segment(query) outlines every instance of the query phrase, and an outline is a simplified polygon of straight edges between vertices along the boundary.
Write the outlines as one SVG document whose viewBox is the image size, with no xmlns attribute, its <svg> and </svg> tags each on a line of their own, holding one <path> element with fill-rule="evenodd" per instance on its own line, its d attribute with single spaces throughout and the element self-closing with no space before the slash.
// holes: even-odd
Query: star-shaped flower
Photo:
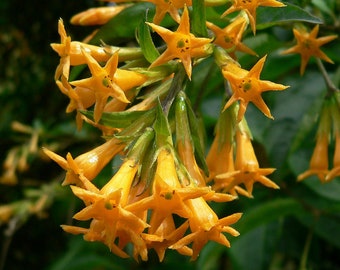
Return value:
<svg viewBox="0 0 340 270">
<path fill-rule="evenodd" d="M 230 55 L 235 59 L 236 58 L 235 51 L 239 51 L 253 55 L 257 55 L 255 52 L 241 42 L 242 36 L 244 32 L 247 25 L 246 19 L 242 16 L 238 16 L 238 17 L 224 28 L 223 29 L 213 24 L 214 23 L 207 22 L 207 27 L 214 32 L 215 38 L 213 42 L 218 45 L 227 50 Z"/>
<path fill-rule="evenodd" d="M 318 33 L 319 29 L 319 25 L 316 25 L 309 34 L 305 29 L 293 29 L 294 35 L 297 41 L 296 45 L 282 52 L 284 54 L 297 53 L 301 55 L 301 59 L 300 74 L 302 75 L 304 72 L 307 64 L 309 60 L 312 56 L 319 58 L 327 62 L 334 63 L 325 53 L 321 51 L 320 47 L 329 42 L 337 38 L 337 35 L 331 35 L 323 37 L 317 38 Z"/>
<path fill-rule="evenodd" d="M 232 6 L 223 13 L 222 16 L 225 16 L 236 11 L 244 10 L 248 16 L 252 30 L 255 35 L 256 32 L 256 9 L 260 6 L 277 7 L 281 7 L 285 6 L 284 4 L 278 1 L 274 0 L 233 0 L 233 2 Z"/>
<path fill-rule="evenodd" d="M 177 22 L 179 23 L 180 21 L 180 16 L 178 10 L 182 8 L 186 5 L 187 6 L 191 6 L 193 1 L 189 0 L 144 0 L 145 2 L 149 2 L 153 3 L 156 7 L 155 16 L 154 14 L 153 23 L 156 24 L 160 24 L 166 14 L 169 13 L 172 18 Z"/>
<path fill-rule="evenodd" d="M 146 79 L 145 76 L 139 75 L 135 72 L 129 71 L 124 71 L 125 76 L 123 81 L 127 82 L 126 84 L 117 79 L 116 76 L 118 61 L 118 52 L 114 53 L 107 62 L 105 66 L 101 67 L 97 61 L 89 54 L 85 50 L 81 50 L 86 60 L 88 66 L 93 77 L 70 82 L 70 84 L 79 87 L 87 88 L 91 90 L 95 93 L 96 101 L 94 109 L 94 118 L 95 122 L 98 122 L 101 116 L 107 101 L 109 97 L 113 97 L 125 103 L 131 103 L 126 97 L 124 92 L 130 89 L 134 86 L 140 85 L 144 83 Z"/>
<path fill-rule="evenodd" d="M 151 218 L 153 222 L 153 226 L 156 230 L 168 215 L 176 214 L 186 219 L 191 214 L 185 203 L 186 200 L 199 197 L 208 194 L 212 190 L 208 187 L 194 187 L 192 186 L 182 187 L 178 177 L 174 157 L 172 152 L 166 148 L 162 148 L 159 153 L 157 159 L 157 166 L 155 176 L 153 180 L 152 195 L 147 197 L 132 204 L 127 205 L 126 209 L 132 212 L 138 212 L 142 210 L 152 209 Z"/>
<path fill-rule="evenodd" d="M 230 248 L 230 243 L 223 233 L 223 232 L 227 232 L 233 236 L 238 236 L 239 234 L 236 230 L 229 226 L 230 225 L 236 223 L 240 218 L 242 214 L 240 213 L 233 214 L 224 218 L 220 219 L 207 203 L 202 197 L 186 201 L 188 206 L 191 210 L 192 214 L 189 218 L 191 233 L 181 239 L 176 243 L 169 247 L 172 249 L 178 249 L 188 245 L 188 244 L 192 243 L 192 249 L 193 251 L 192 260 L 196 260 L 202 248 L 205 246 L 207 242 L 211 240 L 226 246 Z"/>
<path fill-rule="evenodd" d="M 235 63 L 231 61 L 229 63 L 222 67 L 222 71 L 223 75 L 229 82 L 232 88 L 233 94 L 226 104 L 224 108 L 225 109 L 238 100 L 240 101 L 240 105 L 238 113 L 237 119 L 238 123 L 242 118 L 246 110 L 248 103 L 251 102 L 255 104 L 268 118 L 273 118 L 268 107 L 267 106 L 261 96 L 261 93 L 272 90 L 283 90 L 288 87 L 281 84 L 277 84 L 270 81 L 260 80 L 260 74 L 267 56 L 264 56 L 254 65 L 250 71 L 245 70 L 241 68 Z"/>
<path fill-rule="evenodd" d="M 190 28 L 189 13 L 187 7 L 185 6 L 179 25 L 176 31 L 174 32 L 153 23 L 146 23 L 151 26 L 153 30 L 157 32 L 167 44 L 167 49 L 152 63 L 150 67 L 158 66 L 169 61 L 173 59 L 180 59 L 182 62 L 189 78 L 191 79 L 192 67 L 192 62 L 191 58 L 202 55 L 202 53 L 204 50 L 204 46 L 210 43 L 212 39 L 204 38 L 198 38 L 190 33 Z"/>
</svg>

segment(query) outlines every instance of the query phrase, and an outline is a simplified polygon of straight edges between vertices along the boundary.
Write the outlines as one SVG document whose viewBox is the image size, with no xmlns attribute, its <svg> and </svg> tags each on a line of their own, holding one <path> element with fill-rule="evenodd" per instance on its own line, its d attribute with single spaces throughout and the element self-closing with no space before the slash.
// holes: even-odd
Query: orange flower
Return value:
<svg viewBox="0 0 340 270">
<path fill-rule="evenodd" d="M 212 40 L 205 38 L 197 38 L 192 34 L 190 32 L 190 28 L 189 13 L 187 7 L 185 6 L 178 28 L 174 33 L 166 28 L 165 28 L 152 23 L 147 23 L 155 31 L 159 34 L 166 43 L 168 47 L 150 66 L 150 68 L 166 63 L 171 60 L 177 58 L 181 60 L 183 64 L 187 74 L 189 78 L 191 78 L 192 68 L 192 63 L 191 58 L 202 54 L 205 45 L 209 44 Z"/>
<path fill-rule="evenodd" d="M 282 52 L 284 54 L 297 53 L 301 55 L 301 59 L 300 74 L 302 75 L 304 72 L 307 64 L 309 60 L 312 56 L 319 58 L 327 62 L 334 63 L 326 54 L 321 51 L 320 47 L 329 42 L 337 38 L 337 35 L 331 35 L 323 37 L 317 38 L 318 33 L 319 29 L 319 25 L 316 25 L 309 34 L 305 29 L 293 29 L 294 35 L 297 41 L 296 45 Z"/>
<path fill-rule="evenodd" d="M 242 184 L 245 186 L 249 197 L 253 195 L 252 194 L 253 186 L 255 182 L 259 182 L 264 185 L 268 187 L 277 189 L 279 188 L 276 184 L 266 177 L 266 175 L 270 174 L 276 169 L 272 168 L 260 168 L 249 136 L 245 131 L 237 130 L 236 133 L 236 151 L 235 169 L 240 172 L 234 176 L 231 183 L 229 184 L 228 188 Z M 216 176 L 216 178 L 225 178 L 229 177 L 229 173 Z"/>
<path fill-rule="evenodd" d="M 118 139 L 112 138 L 105 143 L 95 148 L 90 151 L 80 155 L 77 158 L 73 159 L 70 153 L 67 154 L 66 159 L 45 148 L 43 150 L 47 156 L 48 156 L 53 160 L 60 166 L 67 171 L 65 179 L 62 185 L 75 184 L 82 187 L 85 183 L 94 179 L 98 174 L 108 163 L 116 154 L 123 150 L 124 146 Z"/>
<path fill-rule="evenodd" d="M 329 137 L 327 133 L 319 133 L 317 137 L 317 141 L 310 162 L 310 166 L 308 170 L 298 176 L 298 181 L 301 181 L 308 177 L 312 175 L 317 175 L 321 182 L 325 182 L 328 174 L 328 149 Z M 331 177 L 334 172 L 334 170 L 331 175 Z"/>
<path fill-rule="evenodd" d="M 337 130 L 335 137 L 336 135 L 335 142 L 335 147 L 333 159 L 333 167 L 327 174 L 325 178 L 325 182 L 329 182 L 330 181 L 334 178 L 340 175 L 340 132 L 338 131 Z"/>
<path fill-rule="evenodd" d="M 283 90 L 288 87 L 281 84 L 277 84 L 270 81 L 260 80 L 260 74 L 267 56 L 264 56 L 254 65 L 250 71 L 245 70 L 241 68 L 235 63 L 231 62 L 221 67 L 224 78 L 228 80 L 232 88 L 233 94 L 226 104 L 224 110 L 236 101 L 239 100 L 240 104 L 237 120 L 239 122 L 242 118 L 246 110 L 248 103 L 251 102 L 255 104 L 268 118 L 273 118 L 268 107 L 267 106 L 261 96 L 261 93 L 272 90 Z"/>
<path fill-rule="evenodd" d="M 226 232 L 234 236 L 238 236 L 239 234 L 236 230 L 230 227 L 229 225 L 236 223 L 240 218 L 242 214 L 240 213 L 234 214 L 221 219 L 218 218 L 216 214 L 202 197 L 198 197 L 200 198 L 192 199 L 185 202 L 191 210 L 191 214 L 189 218 L 189 221 L 191 233 L 184 237 L 176 243 L 169 247 L 172 249 L 176 249 L 177 250 L 186 246 L 191 243 L 193 252 L 192 260 L 196 260 L 201 250 L 208 241 L 211 240 L 226 246 L 230 248 L 230 243 L 222 232 Z"/>
<path fill-rule="evenodd" d="M 171 1 L 161 0 L 144 0 L 145 2 L 149 2 L 153 3 L 156 7 L 156 11 L 153 19 L 153 23 L 158 24 L 160 24 L 166 14 L 169 13 L 172 18 L 178 23 L 180 22 L 180 16 L 178 10 L 182 8 L 186 5 L 187 6 L 191 6 L 193 1 L 189 0 L 175 0 Z"/>
<path fill-rule="evenodd" d="M 256 11 L 259 6 L 277 7 L 281 7 L 285 6 L 284 4 L 278 1 L 274 0 L 235 0 L 231 1 L 233 2 L 232 6 L 223 13 L 222 16 L 225 16 L 236 11 L 244 10 L 248 16 L 252 30 L 255 35 L 256 31 Z"/>
<path fill-rule="evenodd" d="M 55 80 L 58 80 L 62 74 L 68 80 L 69 76 L 70 64 L 70 59 L 71 41 L 71 37 L 67 36 L 62 19 L 59 19 L 58 24 L 58 32 L 60 36 L 61 40 L 61 44 L 51 44 L 52 48 L 56 51 L 57 51 L 60 57 L 60 62 L 56 69 L 55 76 Z"/>
<path fill-rule="evenodd" d="M 106 63 L 105 67 L 101 67 L 97 61 L 90 55 L 84 50 L 81 50 L 86 60 L 92 75 L 92 77 L 76 81 L 70 82 L 70 84 L 76 86 L 90 89 L 94 92 L 96 97 L 96 101 L 94 111 L 94 118 L 95 122 L 98 122 L 100 118 L 107 101 L 109 97 L 113 97 L 125 103 L 131 103 L 126 97 L 124 92 L 130 89 L 135 86 L 145 83 L 146 77 L 135 72 L 124 70 L 117 72 L 118 58 L 118 54 L 116 51 Z M 120 75 L 118 79 L 115 74 L 116 72 Z M 121 80 L 121 78 L 125 78 Z"/>
<path fill-rule="evenodd" d="M 116 5 L 114 6 L 110 6 L 91 8 L 85 11 L 79 13 L 73 16 L 70 21 L 72 24 L 85 26 L 83 25 L 101 25 L 105 24 L 112 18 L 118 14 L 127 7 L 130 5 Z"/>
<path fill-rule="evenodd" d="M 239 15 L 237 18 L 224 28 L 222 29 L 215 25 L 207 21 L 207 27 L 214 32 L 215 38 L 213 42 L 218 45 L 227 50 L 230 55 L 236 60 L 236 56 L 235 51 L 239 51 L 253 55 L 257 55 L 255 52 L 241 42 L 242 36 L 244 32 L 247 25 L 247 22 L 245 18 Z"/>
<path fill-rule="evenodd" d="M 148 234 L 144 234 L 142 235 L 147 244 L 148 249 L 153 248 L 156 252 L 159 258 L 159 261 L 162 262 L 164 258 L 165 252 L 167 248 L 182 238 L 186 231 L 189 225 L 187 221 L 182 224 L 181 226 L 176 229 L 174 221 L 172 215 L 168 215 L 156 230 L 152 225 L 149 229 Z M 177 250 L 180 254 L 188 256 L 192 256 L 192 251 L 188 246 L 183 246 Z"/>
<path fill-rule="evenodd" d="M 163 147 L 159 151 L 157 158 L 157 166 L 153 182 L 152 195 L 149 196 L 141 200 L 127 206 L 126 209 L 132 212 L 138 212 L 142 210 L 153 209 L 151 218 L 152 222 L 150 225 L 156 230 L 168 215 L 176 214 L 182 217 L 186 218 L 190 215 L 190 211 L 184 202 L 189 199 L 195 198 L 207 194 L 211 191 L 209 187 L 182 187 L 177 174 L 177 170 L 173 154 L 169 149 Z"/>
<path fill-rule="evenodd" d="M 136 260 L 139 254 L 143 260 L 147 260 L 146 246 L 140 235 L 148 225 L 141 219 L 132 213 L 124 209 L 128 201 L 131 186 L 139 167 L 133 157 L 124 161 L 123 163 L 117 172 L 105 186 L 99 191 L 92 191 L 80 188 L 81 187 L 71 186 L 73 193 L 78 197 L 83 200 L 87 206 L 81 211 L 74 215 L 74 218 L 78 220 L 87 220 L 91 219 L 100 221 L 101 226 L 93 228 L 94 232 L 90 231 L 85 232 L 90 234 L 101 235 L 104 237 L 103 242 L 114 252 L 114 247 L 115 239 L 121 237 L 126 243 L 126 238 L 133 242 L 137 251 L 135 255 Z M 99 229 L 101 231 L 95 231 Z"/>
</svg>

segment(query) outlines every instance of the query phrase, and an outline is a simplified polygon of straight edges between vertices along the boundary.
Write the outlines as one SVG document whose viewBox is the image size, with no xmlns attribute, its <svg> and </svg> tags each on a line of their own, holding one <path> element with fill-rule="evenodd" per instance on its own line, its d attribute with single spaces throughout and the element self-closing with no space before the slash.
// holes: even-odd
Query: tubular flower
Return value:
<svg viewBox="0 0 340 270">
<path fill-rule="evenodd" d="M 321 51 L 320 47 L 329 42 L 337 38 L 337 35 L 331 35 L 323 37 L 317 38 L 318 33 L 319 29 L 319 25 L 316 25 L 309 34 L 305 29 L 293 29 L 294 35 L 297 41 L 296 45 L 282 52 L 284 54 L 297 53 L 301 55 L 301 59 L 300 74 L 302 75 L 304 72 L 306 67 L 309 60 L 312 56 L 319 58 L 327 62 L 334 63 L 326 54 Z"/>
<path fill-rule="evenodd" d="M 151 220 L 150 224 L 153 228 L 157 229 L 167 216 L 174 214 L 176 214 L 182 217 L 187 218 L 190 214 L 190 210 L 185 203 L 186 200 L 199 197 L 203 195 L 207 194 L 211 191 L 209 187 L 182 187 L 178 177 L 173 154 L 170 150 L 162 147 L 157 157 L 157 166 L 154 179 L 153 178 L 152 195 L 127 206 L 126 209 L 132 212 L 137 212 L 148 209 L 152 209 Z"/>
<path fill-rule="evenodd" d="M 95 93 L 96 101 L 94 111 L 94 118 L 95 122 L 98 122 L 100 118 L 107 101 L 109 97 L 113 97 L 125 103 L 131 103 L 126 97 L 124 92 L 130 89 L 135 86 L 140 85 L 144 83 L 146 79 L 143 75 L 139 75 L 138 73 L 130 71 L 125 70 L 120 72 L 120 77 L 118 78 L 116 77 L 118 61 L 118 54 L 116 51 L 106 63 L 105 67 L 101 67 L 97 61 L 93 57 L 83 50 L 83 54 L 86 59 L 87 63 L 92 75 L 92 77 L 76 81 L 70 82 L 70 84 L 78 87 L 82 87 L 87 88 L 91 90 Z M 124 77 L 124 83 L 119 79 Z"/>
<path fill-rule="evenodd" d="M 117 5 L 115 6 L 107 6 L 103 7 L 91 8 L 85 11 L 79 13 L 73 16 L 70 21 L 72 24 L 85 26 L 90 25 L 102 25 L 106 23 L 112 18 L 118 14 L 127 7 L 130 5 Z"/>
<path fill-rule="evenodd" d="M 274 0 L 234 0 L 231 2 L 233 2 L 232 6 L 223 13 L 222 16 L 225 16 L 236 11 L 244 10 L 248 16 L 251 27 L 252 30 L 255 35 L 256 31 L 256 10 L 259 6 L 276 7 L 282 7 L 286 6 L 282 3 L 278 1 Z"/>
<path fill-rule="evenodd" d="M 251 197 L 254 183 L 259 182 L 264 185 L 271 188 L 277 189 L 280 188 L 276 184 L 266 177 L 266 175 L 270 174 L 276 169 L 272 168 L 260 168 L 249 136 L 245 131 L 237 130 L 236 133 L 236 149 L 235 170 L 239 171 L 238 174 L 234 175 L 232 180 L 229 185 L 227 189 L 243 184 L 246 188 L 249 197 Z M 227 173 L 216 176 L 216 178 L 225 178 L 229 177 L 230 173 Z"/>
<path fill-rule="evenodd" d="M 151 226 L 149 227 L 148 234 L 143 234 L 142 236 L 146 242 L 148 249 L 154 249 L 159 257 L 159 261 L 162 262 L 164 258 L 165 252 L 167 248 L 181 239 L 184 235 L 190 224 L 186 220 L 181 226 L 176 229 L 174 221 L 172 215 L 168 215 L 156 230 Z M 188 246 L 184 246 L 177 250 L 180 254 L 188 256 L 192 256 L 192 251 Z"/>
<path fill-rule="evenodd" d="M 242 16 L 238 16 L 237 18 L 223 29 L 207 21 L 207 27 L 214 32 L 215 38 L 213 42 L 218 45 L 227 50 L 230 55 L 231 55 L 233 59 L 236 59 L 236 55 L 235 52 L 238 51 L 253 55 L 257 55 L 255 52 L 241 42 L 242 36 L 244 32 L 247 25 L 246 19 Z"/>
<path fill-rule="evenodd" d="M 75 184 L 81 187 L 83 186 L 85 180 L 90 181 L 94 179 L 99 173 L 108 163 L 116 154 L 123 150 L 124 146 L 118 139 L 112 138 L 105 143 L 85 153 L 78 156 L 77 158 L 73 159 L 70 153 L 67 154 L 66 159 L 45 148 L 43 149 L 46 155 L 50 157 L 54 161 L 65 170 L 67 171 L 65 179 L 62 185 Z"/>
<path fill-rule="evenodd" d="M 310 162 L 310 166 L 308 170 L 298 176 L 298 181 L 301 181 L 308 177 L 312 175 L 317 175 L 321 182 L 326 182 L 326 176 L 328 173 L 328 149 L 329 137 L 327 133 L 320 133 L 317 138 L 316 146 L 315 147 Z"/>
<path fill-rule="evenodd" d="M 337 131 L 335 137 L 335 147 L 333 159 L 333 167 L 327 174 L 325 178 L 325 182 L 329 182 L 330 181 L 334 178 L 340 175 L 340 135 L 339 131 Z"/>
<path fill-rule="evenodd" d="M 114 245 L 115 239 L 120 237 L 124 239 L 129 238 L 133 243 L 139 252 L 143 260 L 147 260 L 146 248 L 143 252 L 143 246 L 146 247 L 140 235 L 148 225 L 141 219 L 132 213 L 124 209 L 128 201 L 131 186 L 139 166 L 133 158 L 124 161 L 122 165 L 117 172 L 105 186 L 99 191 L 91 191 L 74 186 L 71 186 L 73 193 L 78 197 L 83 200 L 86 206 L 83 210 L 74 215 L 74 218 L 78 220 L 87 220 L 92 219 L 100 222 L 99 228 L 95 226 L 85 233 L 90 234 L 100 235 L 103 237 L 103 241 L 112 251 L 118 255 L 121 254 L 115 252 L 116 247 Z"/>
<path fill-rule="evenodd" d="M 146 22 L 151 26 L 153 30 L 157 32 L 167 44 L 167 48 L 150 66 L 150 68 L 166 63 L 171 60 L 177 58 L 181 60 L 189 78 L 191 78 L 192 68 L 192 63 L 191 58 L 202 54 L 202 51 L 204 51 L 203 47 L 211 42 L 211 40 L 206 38 L 198 38 L 190 33 L 190 28 L 189 13 L 187 8 L 185 5 L 178 29 L 174 32 L 155 24 Z"/>
<path fill-rule="evenodd" d="M 232 62 L 221 67 L 224 78 L 228 80 L 231 86 L 233 93 L 231 97 L 225 105 L 224 110 L 236 101 L 238 100 L 240 101 L 240 105 L 237 118 L 238 123 L 242 118 L 246 110 L 248 103 L 251 102 L 257 107 L 268 117 L 273 119 L 269 109 L 262 98 L 261 93 L 272 90 L 283 90 L 288 87 L 281 84 L 277 84 L 270 81 L 260 80 L 260 74 L 267 56 L 264 56 L 254 65 L 250 71 L 245 70 L 241 68 L 236 64 Z"/>
<path fill-rule="evenodd" d="M 176 249 L 177 250 L 186 246 L 191 243 L 193 252 L 192 256 L 192 260 L 196 260 L 201 250 L 206 243 L 211 240 L 226 246 L 226 247 L 230 247 L 230 243 L 222 232 L 226 232 L 234 236 L 238 236 L 239 234 L 236 230 L 229 226 L 230 225 L 236 223 L 240 218 L 242 214 L 238 213 L 219 219 L 215 212 L 213 211 L 204 199 L 201 197 L 194 199 L 188 200 L 186 203 L 191 210 L 191 214 L 189 218 L 189 221 L 191 233 L 187 235 L 180 240 L 176 243 L 169 247 L 172 249 Z"/>
</svg>

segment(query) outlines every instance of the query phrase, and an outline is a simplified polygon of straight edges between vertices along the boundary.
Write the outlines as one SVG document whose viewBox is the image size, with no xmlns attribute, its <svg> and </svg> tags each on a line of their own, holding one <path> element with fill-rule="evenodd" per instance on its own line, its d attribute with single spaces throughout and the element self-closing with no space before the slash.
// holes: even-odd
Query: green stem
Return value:
<svg viewBox="0 0 340 270">
<path fill-rule="evenodd" d="M 300 263 L 299 270 L 307 270 L 307 261 L 309 252 L 311 245 L 313 235 L 314 231 L 314 227 L 311 227 L 308 233 L 304 248 L 301 259 Z"/>
<path fill-rule="evenodd" d="M 316 58 L 316 62 L 318 67 L 321 72 L 327 87 L 328 91 L 328 95 L 332 95 L 335 92 L 340 91 L 334 84 L 330 78 L 322 62 L 319 58 Z"/>
</svg>

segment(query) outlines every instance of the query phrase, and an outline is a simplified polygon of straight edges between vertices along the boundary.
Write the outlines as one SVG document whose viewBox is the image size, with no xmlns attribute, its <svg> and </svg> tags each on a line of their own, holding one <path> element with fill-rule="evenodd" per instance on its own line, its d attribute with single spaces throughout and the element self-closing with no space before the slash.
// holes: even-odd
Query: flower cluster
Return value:
<svg viewBox="0 0 340 270">
<path fill-rule="evenodd" d="M 242 67 L 236 58 L 239 52 L 254 56 L 258 54 L 243 43 L 242 39 L 250 26 L 251 33 L 256 34 L 256 10 L 258 6 L 281 8 L 285 5 L 276 0 L 258 1 L 234 1 L 221 15 L 224 25 L 217 25 L 205 19 L 193 27 L 190 23 L 199 17 L 198 10 L 204 9 L 204 3 L 197 9 L 197 2 L 185 0 L 161 1 L 145 0 L 127 4 L 125 0 L 117 0 L 115 5 L 86 11 L 76 15 L 70 21 L 75 24 L 86 25 L 102 25 L 138 4 L 146 10 L 152 5 L 155 11 L 152 21 L 142 21 L 137 30 L 138 41 L 125 47 L 107 45 L 103 39 L 101 46 L 72 40 L 66 32 L 63 21 L 59 20 L 58 26 L 61 42 L 51 45 L 61 58 L 55 73 L 56 85 L 71 100 L 65 112 L 77 112 L 76 120 L 78 128 L 82 127 L 83 121 L 101 130 L 106 142 L 90 151 L 73 158 L 69 152 L 64 158 L 46 148 L 44 152 L 67 172 L 63 185 L 70 185 L 73 194 L 83 201 L 85 207 L 73 216 L 75 220 L 89 221 L 88 228 L 72 225 L 62 225 L 64 231 L 75 234 L 83 234 L 86 241 L 102 241 L 115 254 L 121 257 L 132 256 L 136 259 L 148 260 L 148 250 L 154 249 L 162 262 L 167 249 L 172 249 L 195 260 L 208 240 L 230 247 L 225 232 L 236 237 L 239 232 L 230 226 L 240 220 L 241 212 L 219 218 L 208 202 L 212 201 L 222 203 L 228 202 L 240 195 L 252 197 L 254 184 L 259 183 L 270 188 L 279 189 L 278 185 L 268 178 L 275 168 L 261 168 L 252 144 L 252 136 L 245 117 L 248 104 L 252 103 L 269 118 L 273 117 L 261 94 L 267 91 L 285 90 L 287 86 L 259 78 L 266 60 L 266 55 L 262 56 L 253 67 L 248 70 Z M 213 58 L 220 71 L 219 75 L 225 81 L 227 100 L 220 113 L 212 143 L 206 155 L 203 132 L 185 89 L 194 77 L 193 68 L 209 57 Z M 101 187 L 96 180 L 103 168 L 121 156 L 121 165 Z M 128 253 L 130 243 L 133 247 L 132 254 Z"/>
</svg>

